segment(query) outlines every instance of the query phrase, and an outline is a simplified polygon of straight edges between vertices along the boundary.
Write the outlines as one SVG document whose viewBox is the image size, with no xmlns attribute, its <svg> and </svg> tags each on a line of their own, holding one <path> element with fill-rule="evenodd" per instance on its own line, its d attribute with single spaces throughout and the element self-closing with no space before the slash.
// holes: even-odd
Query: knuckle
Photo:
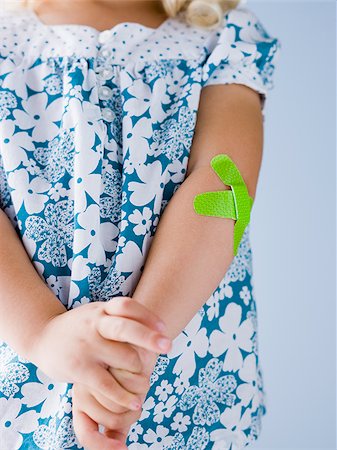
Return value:
<svg viewBox="0 0 337 450">
<path fill-rule="evenodd" d="M 78 375 L 80 375 L 82 371 L 82 359 L 80 356 L 80 352 L 72 352 L 67 358 L 67 365 L 71 373 L 75 373 Z"/>
<path fill-rule="evenodd" d="M 127 297 L 122 297 L 119 304 L 120 308 L 120 310 L 124 312 L 129 311 L 131 310 L 133 305 L 133 301 L 131 298 Z"/>
<path fill-rule="evenodd" d="M 101 377 L 98 381 L 98 385 L 101 391 L 106 392 L 112 391 L 113 385 L 114 384 L 112 380 L 114 379 L 111 376 L 111 382 L 109 379 Z"/>
<path fill-rule="evenodd" d="M 142 365 L 138 354 L 135 350 L 131 350 L 129 353 L 128 358 L 129 363 L 130 361 L 130 365 L 134 372 L 138 372 L 142 369 Z"/>
<path fill-rule="evenodd" d="M 122 338 L 123 334 L 123 330 L 125 326 L 123 318 L 118 317 L 114 317 L 113 328 L 113 332 L 115 337 L 118 338 Z"/>
<path fill-rule="evenodd" d="M 108 424 L 110 429 L 116 429 L 120 427 L 121 423 L 121 421 L 119 420 L 117 415 L 112 415 L 109 419 Z"/>
</svg>

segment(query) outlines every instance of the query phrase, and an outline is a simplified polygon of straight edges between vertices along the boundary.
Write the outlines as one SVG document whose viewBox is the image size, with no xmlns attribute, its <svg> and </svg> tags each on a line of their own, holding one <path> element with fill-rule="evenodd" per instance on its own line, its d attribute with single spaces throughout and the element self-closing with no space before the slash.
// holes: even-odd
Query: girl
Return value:
<svg viewBox="0 0 337 450">
<path fill-rule="evenodd" d="M 266 407 L 258 350 L 256 306 L 252 291 L 251 253 L 247 226 L 236 256 L 232 258 L 234 220 L 195 214 L 192 203 L 196 193 L 227 189 L 209 165 L 214 155 L 226 152 L 237 165 L 253 198 L 255 194 L 263 145 L 263 110 L 280 44 L 251 11 L 234 1 L 206 0 L 102 0 L 21 2 L 7 1 L 0 15 L 0 243 L 1 335 L 0 431 L 1 449 L 177 449 L 240 450 L 258 437 Z"/>
</svg>

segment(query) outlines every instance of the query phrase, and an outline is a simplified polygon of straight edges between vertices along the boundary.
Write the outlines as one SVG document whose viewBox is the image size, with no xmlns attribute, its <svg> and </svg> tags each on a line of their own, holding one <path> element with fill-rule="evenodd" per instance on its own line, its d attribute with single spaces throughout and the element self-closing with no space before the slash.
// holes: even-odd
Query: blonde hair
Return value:
<svg viewBox="0 0 337 450">
<path fill-rule="evenodd" d="M 182 13 L 187 23 L 194 26 L 212 29 L 221 24 L 224 12 L 237 6 L 240 2 L 240 0 L 161 0 L 164 10 L 169 17 L 175 17 L 178 13 Z M 4 2 L 6 9 L 21 8 L 35 8 L 45 0 L 5 0 Z"/>
</svg>

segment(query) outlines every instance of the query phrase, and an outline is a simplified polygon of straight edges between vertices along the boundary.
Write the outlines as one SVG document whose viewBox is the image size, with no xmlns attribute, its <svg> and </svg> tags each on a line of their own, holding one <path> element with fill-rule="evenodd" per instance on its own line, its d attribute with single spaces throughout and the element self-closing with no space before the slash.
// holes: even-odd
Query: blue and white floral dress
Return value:
<svg viewBox="0 0 337 450">
<path fill-rule="evenodd" d="M 34 12 L 0 12 L 0 205 L 18 232 L 36 270 L 68 310 L 93 301 L 106 301 L 118 295 L 131 296 L 138 282 L 161 213 L 185 177 L 202 86 L 214 84 L 241 83 L 259 92 L 262 100 L 273 85 L 274 62 L 280 46 L 279 40 L 269 35 L 254 13 L 242 6 L 225 13 L 223 24 L 210 31 L 188 25 L 180 14 L 175 18 L 168 18 L 157 30 L 132 22 L 121 23 L 104 32 L 84 25 L 45 25 Z M 130 428 L 127 443 L 130 450 L 156 449 L 167 450 L 241 449 L 258 437 L 266 404 L 258 353 L 256 306 L 251 285 L 251 253 L 247 228 L 238 253 L 218 287 L 175 340 L 171 352 L 160 356 L 151 378 L 151 386 L 144 404 L 141 417 Z M 38 368 L 19 355 L 4 341 L 0 341 L 0 450 L 33 449 L 82 449 L 72 428 L 72 385 L 53 381 Z"/>
</svg>

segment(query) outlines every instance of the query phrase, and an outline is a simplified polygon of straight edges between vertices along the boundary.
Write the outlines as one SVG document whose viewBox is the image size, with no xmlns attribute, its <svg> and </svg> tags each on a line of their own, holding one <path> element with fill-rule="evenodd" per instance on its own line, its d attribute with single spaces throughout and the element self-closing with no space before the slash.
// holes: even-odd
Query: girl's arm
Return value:
<svg viewBox="0 0 337 450">
<path fill-rule="evenodd" d="M 210 161 L 217 153 L 227 153 L 239 169 L 247 185 L 250 196 L 254 197 L 262 155 L 263 141 L 263 120 L 259 94 L 247 86 L 236 84 L 207 86 L 202 91 L 199 105 L 198 116 L 186 177 L 167 205 L 161 217 L 150 247 L 142 275 L 132 297 L 149 308 L 167 323 L 167 334 L 172 340 L 181 332 L 210 296 L 226 273 L 233 258 L 233 240 L 234 220 L 200 215 L 193 210 L 193 198 L 197 193 L 226 189 L 224 185 L 210 166 Z"/>
<path fill-rule="evenodd" d="M 6 214 L 0 208 L 0 334 L 0 339 L 5 341 L 21 356 L 28 359 L 33 343 L 38 332 L 51 317 L 67 311 L 37 272 L 15 230 Z"/>
</svg>

